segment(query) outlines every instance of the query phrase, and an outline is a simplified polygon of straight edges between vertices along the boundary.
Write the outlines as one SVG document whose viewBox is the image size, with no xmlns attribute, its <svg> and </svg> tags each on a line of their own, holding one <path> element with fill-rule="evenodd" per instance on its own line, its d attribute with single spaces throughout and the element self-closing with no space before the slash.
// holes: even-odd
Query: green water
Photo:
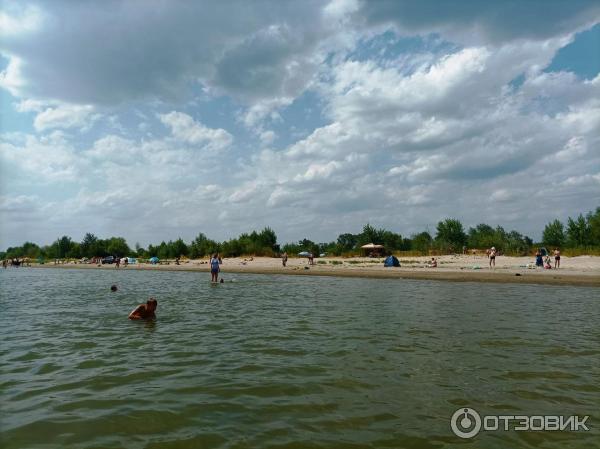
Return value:
<svg viewBox="0 0 600 449">
<path fill-rule="evenodd" d="M 588 448 L 600 445 L 600 290 L 589 288 L 291 276 L 225 275 L 232 283 L 211 287 L 207 273 L 18 268 L 0 271 L 0 324 L 3 331 L 0 349 L 0 445 L 4 448 L 430 448 L 458 447 L 499 448 Z M 473 408 L 483 415 L 589 415 L 587 432 L 550 432 L 486 431 L 467 441 L 454 436 L 450 428 L 450 416 L 462 405 Z M 129 322 L 128 311 L 152 295 L 159 299 L 156 322 Z M 120 285 L 117 294 L 108 291 L 112 282 Z"/>
</svg>

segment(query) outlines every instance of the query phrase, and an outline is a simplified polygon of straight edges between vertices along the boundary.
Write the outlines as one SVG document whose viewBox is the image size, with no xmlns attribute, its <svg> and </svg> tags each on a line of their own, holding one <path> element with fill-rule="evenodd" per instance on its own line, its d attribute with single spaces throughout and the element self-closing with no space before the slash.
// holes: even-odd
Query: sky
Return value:
<svg viewBox="0 0 600 449">
<path fill-rule="evenodd" d="M 438 221 L 456 217 L 467 228 L 482 223 L 514 229 L 538 240 L 547 222 L 587 213 L 600 205 L 600 4 L 596 1 L 401 1 L 196 1 L 136 0 L 99 2 L 88 0 L 20 1 L 2 0 L 0 12 L 0 249 L 30 241 L 45 245 L 66 234 L 79 242 L 88 231 L 102 238 L 121 235 L 133 246 L 180 238 L 188 242 L 201 232 L 219 241 L 268 226 L 276 231 L 280 244 L 307 238 L 319 242 L 335 240 L 340 233 L 358 233 L 366 222 L 407 236 L 427 229 L 433 235 Z"/>
</svg>

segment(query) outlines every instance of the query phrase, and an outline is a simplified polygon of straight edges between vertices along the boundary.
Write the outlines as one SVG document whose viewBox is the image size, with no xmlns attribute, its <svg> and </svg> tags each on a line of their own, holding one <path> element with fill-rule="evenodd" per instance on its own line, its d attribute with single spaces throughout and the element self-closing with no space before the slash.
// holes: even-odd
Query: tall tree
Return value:
<svg viewBox="0 0 600 449">
<path fill-rule="evenodd" d="M 90 258 L 97 256 L 98 244 L 98 238 L 94 234 L 90 233 L 86 233 L 80 245 L 80 249 L 83 256 Z"/>
<path fill-rule="evenodd" d="M 414 250 L 419 251 L 423 254 L 428 254 L 432 244 L 433 240 L 431 236 L 428 232 L 422 232 L 412 236 L 411 247 Z"/>
<path fill-rule="evenodd" d="M 119 257 L 127 256 L 131 251 L 126 242 L 124 238 L 120 237 L 112 237 L 107 240 L 107 245 L 106 250 L 112 255 Z"/>
<path fill-rule="evenodd" d="M 590 212 L 587 214 L 586 218 L 588 225 L 589 232 L 591 245 L 600 246 L 600 207 L 598 207 L 594 213 Z"/>
<path fill-rule="evenodd" d="M 357 236 L 353 234 L 349 233 L 345 233 L 339 235 L 337 239 L 337 243 L 342 251 L 349 251 L 356 248 L 357 242 Z"/>
<path fill-rule="evenodd" d="M 574 221 L 571 217 L 568 218 L 567 227 L 567 240 L 570 246 L 576 247 L 580 247 L 590 245 L 590 231 L 588 225 L 588 223 L 581 213 Z"/>
<path fill-rule="evenodd" d="M 437 233 L 435 238 L 439 245 L 447 249 L 456 250 L 462 247 L 467 242 L 467 237 L 464 231 L 462 223 L 456 219 L 447 218 L 437 224 Z"/>
<path fill-rule="evenodd" d="M 555 220 L 547 224 L 544 229 L 542 238 L 545 245 L 550 246 L 556 247 L 560 247 L 564 246 L 565 240 L 564 227 L 562 223 L 556 218 Z"/>
</svg>

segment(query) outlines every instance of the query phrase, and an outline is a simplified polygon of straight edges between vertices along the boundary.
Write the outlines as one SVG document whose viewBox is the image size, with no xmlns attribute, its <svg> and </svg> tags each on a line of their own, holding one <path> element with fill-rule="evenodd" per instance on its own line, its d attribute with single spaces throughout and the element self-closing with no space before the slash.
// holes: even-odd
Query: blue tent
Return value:
<svg viewBox="0 0 600 449">
<path fill-rule="evenodd" d="M 149 259 L 150 263 L 155 264 L 159 262 L 159 258 L 155 256 Z"/>
<path fill-rule="evenodd" d="M 395 256 L 391 255 L 387 257 L 384 262 L 384 267 L 400 267 L 400 263 L 398 259 Z"/>
</svg>

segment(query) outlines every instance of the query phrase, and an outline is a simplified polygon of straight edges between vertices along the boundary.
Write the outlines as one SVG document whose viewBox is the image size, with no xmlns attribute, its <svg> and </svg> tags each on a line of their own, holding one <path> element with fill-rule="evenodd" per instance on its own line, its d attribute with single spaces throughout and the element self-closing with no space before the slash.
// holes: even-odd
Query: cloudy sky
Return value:
<svg viewBox="0 0 600 449">
<path fill-rule="evenodd" d="M 188 242 L 201 231 L 217 240 L 271 225 L 282 243 L 306 237 L 327 242 L 344 232 L 358 232 L 366 222 L 407 235 L 427 229 L 434 234 L 437 221 L 455 216 L 467 227 L 483 222 L 519 230 L 537 239 L 550 219 L 579 215 L 600 206 L 600 4 L 596 1 L 367 1 L 351 0 L 315 1 L 48 1 L 36 2 L 3 0 L 0 15 L 0 250 L 29 240 L 46 245 L 65 233 L 79 241 L 87 231 L 104 238 L 123 235 L 132 246 L 181 237 Z"/>
</svg>

